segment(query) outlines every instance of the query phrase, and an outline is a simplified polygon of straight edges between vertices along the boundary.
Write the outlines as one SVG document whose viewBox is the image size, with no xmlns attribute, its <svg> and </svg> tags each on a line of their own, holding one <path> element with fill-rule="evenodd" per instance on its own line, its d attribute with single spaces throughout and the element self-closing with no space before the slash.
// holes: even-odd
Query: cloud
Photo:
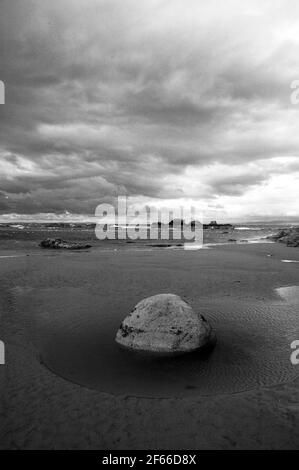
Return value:
<svg viewBox="0 0 299 470">
<path fill-rule="evenodd" d="M 275 198 L 275 178 L 281 177 L 291 185 L 298 171 L 299 136 L 297 126 L 299 109 L 290 104 L 290 83 L 297 78 L 299 4 L 294 0 L 287 3 L 279 0 L 261 2 L 229 0 L 223 4 L 215 0 L 198 1 L 168 0 L 149 0 L 145 2 L 134 0 L 67 0 L 63 1 L 5 0 L 1 4 L 0 28 L 2 79 L 6 85 L 6 104 L 0 107 L 0 212 L 59 212 L 66 209 L 76 213 L 92 213 L 100 202 L 113 200 L 117 194 L 126 194 L 141 200 L 195 200 L 208 207 L 216 206 L 228 212 L 239 207 L 241 217 L 247 211 L 252 215 L 255 211 L 246 200 L 253 191 L 260 192 L 259 211 L 269 211 L 262 196 L 265 189 Z"/>
</svg>

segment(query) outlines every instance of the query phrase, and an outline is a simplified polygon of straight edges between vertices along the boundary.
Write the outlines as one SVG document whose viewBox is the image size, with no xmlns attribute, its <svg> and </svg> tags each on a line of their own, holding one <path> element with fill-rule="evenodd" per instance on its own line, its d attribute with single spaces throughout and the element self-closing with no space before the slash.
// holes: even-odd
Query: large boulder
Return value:
<svg viewBox="0 0 299 470">
<path fill-rule="evenodd" d="M 115 340 L 119 345 L 132 350 L 163 354 L 174 355 L 195 351 L 214 343 L 214 335 L 210 326 L 203 316 L 195 312 L 189 304 L 183 300 L 178 295 L 170 294 L 159 294 L 144 299 L 138 303 L 130 314 L 123 320 L 117 333 Z"/>
<path fill-rule="evenodd" d="M 40 243 L 41 248 L 56 249 L 79 250 L 82 249 L 90 248 L 92 246 L 88 244 L 76 243 L 71 243 L 64 240 L 58 238 L 56 239 L 47 238 Z"/>
</svg>

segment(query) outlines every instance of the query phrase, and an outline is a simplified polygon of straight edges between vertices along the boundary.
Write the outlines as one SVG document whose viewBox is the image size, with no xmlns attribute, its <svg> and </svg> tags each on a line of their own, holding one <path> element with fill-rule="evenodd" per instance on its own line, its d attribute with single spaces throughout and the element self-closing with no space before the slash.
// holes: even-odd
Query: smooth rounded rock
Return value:
<svg viewBox="0 0 299 470">
<path fill-rule="evenodd" d="M 211 328 L 209 324 L 202 315 L 195 312 L 190 305 L 175 294 L 160 294 L 143 299 L 138 303 L 130 314 L 123 320 L 117 333 L 115 340 L 121 346 L 131 350 L 162 354 L 174 355 L 192 352 L 200 349 L 213 343 L 215 338 Z"/>
</svg>

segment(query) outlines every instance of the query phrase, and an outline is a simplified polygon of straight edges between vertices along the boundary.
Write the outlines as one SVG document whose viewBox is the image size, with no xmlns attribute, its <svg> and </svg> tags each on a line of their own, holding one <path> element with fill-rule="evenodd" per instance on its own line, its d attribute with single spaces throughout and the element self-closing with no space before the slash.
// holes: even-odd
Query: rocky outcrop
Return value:
<svg viewBox="0 0 299 470">
<path fill-rule="evenodd" d="M 228 223 L 222 224 L 217 223 L 217 221 L 212 221 L 208 224 L 204 224 L 203 227 L 205 229 L 232 229 L 234 228 L 233 225 Z"/>
<path fill-rule="evenodd" d="M 270 237 L 269 238 L 275 241 L 277 241 L 285 244 L 288 246 L 295 247 L 299 247 L 299 227 L 292 227 L 292 228 L 280 230 L 277 234 Z"/>
<path fill-rule="evenodd" d="M 163 224 L 161 221 L 154 223 L 151 224 L 152 227 L 159 228 L 166 227 L 166 226 L 178 228 L 180 227 L 183 228 L 185 224 L 187 226 L 191 225 L 191 228 L 195 228 L 196 222 L 197 222 L 198 226 L 202 225 L 203 229 L 214 229 L 233 230 L 234 226 L 231 224 L 227 223 L 221 224 L 217 223 L 217 221 L 212 221 L 208 224 L 202 224 L 202 223 L 198 221 L 193 220 L 190 222 L 185 221 L 182 219 L 174 219 L 169 222 L 169 224 Z"/>
<path fill-rule="evenodd" d="M 175 355 L 195 351 L 214 343 L 215 337 L 209 324 L 203 316 L 193 311 L 191 306 L 177 295 L 173 294 L 159 294 L 144 299 L 138 303 L 130 314 L 123 321 L 116 335 L 116 342 L 120 345 L 131 350 L 170 355 Z"/>
<path fill-rule="evenodd" d="M 86 249 L 92 247 L 89 244 L 75 243 L 68 242 L 58 238 L 56 239 L 47 238 L 40 243 L 41 248 L 54 249 L 60 249 L 75 250 Z"/>
</svg>

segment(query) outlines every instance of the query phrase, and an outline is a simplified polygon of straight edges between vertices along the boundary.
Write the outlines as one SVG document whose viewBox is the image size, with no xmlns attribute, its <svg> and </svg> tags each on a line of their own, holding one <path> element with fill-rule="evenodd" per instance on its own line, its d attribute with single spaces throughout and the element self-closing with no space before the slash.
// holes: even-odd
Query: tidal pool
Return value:
<svg viewBox="0 0 299 470">
<path fill-rule="evenodd" d="M 114 341 L 115 335 L 120 323 L 130 310 L 128 305 L 117 297 L 99 295 L 84 288 L 64 288 L 33 289 L 17 294 L 16 308 L 21 309 L 28 322 L 28 337 L 34 344 L 44 365 L 54 373 L 68 380 L 89 388 L 109 393 L 123 395 L 155 397 L 177 397 L 234 393 L 265 386 L 269 386 L 295 379 L 299 372 L 299 367 L 294 367 L 290 361 L 290 343 L 299 337 L 299 328 L 298 301 L 286 294 L 280 299 L 269 301 L 245 300 L 229 297 L 213 299 L 197 299 L 196 303 L 191 302 L 192 306 L 206 317 L 216 332 L 217 343 L 215 348 L 204 353 L 196 353 L 175 357 L 154 357 L 122 350 Z M 283 292 L 278 290 L 280 297 Z"/>
</svg>

